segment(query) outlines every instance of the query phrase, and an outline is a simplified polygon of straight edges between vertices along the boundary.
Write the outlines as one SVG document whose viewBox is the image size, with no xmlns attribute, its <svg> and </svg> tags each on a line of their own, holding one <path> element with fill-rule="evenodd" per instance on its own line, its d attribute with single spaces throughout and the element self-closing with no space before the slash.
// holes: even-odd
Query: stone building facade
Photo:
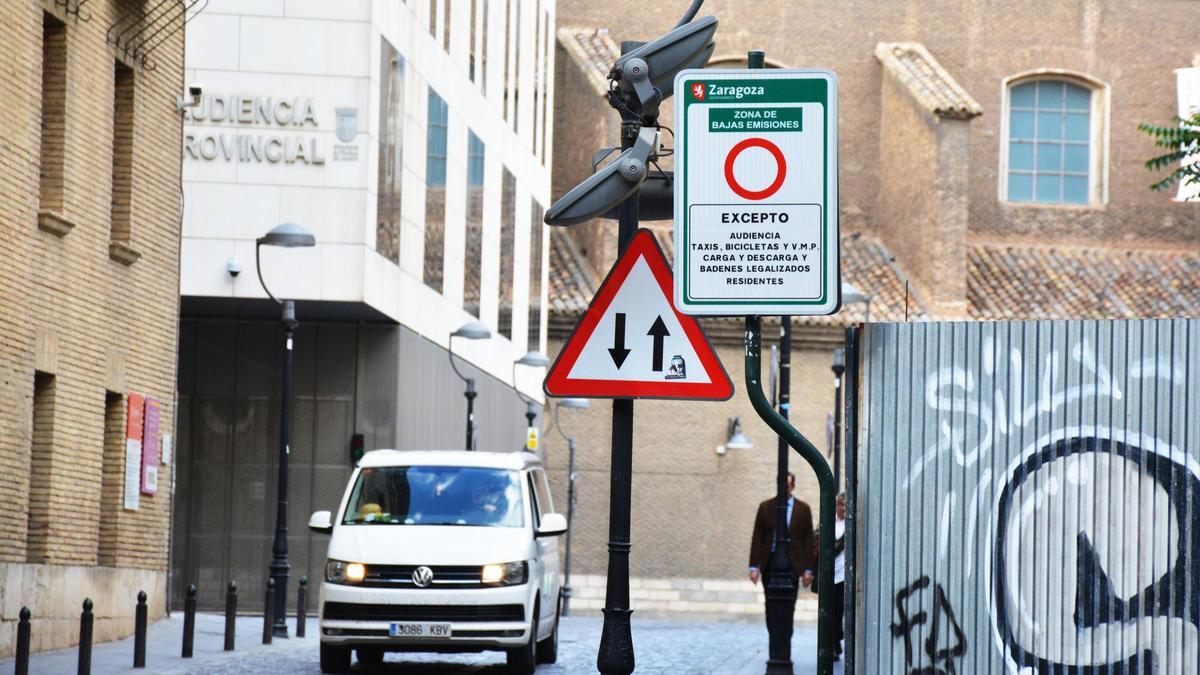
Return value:
<svg viewBox="0 0 1200 675">
<path fill-rule="evenodd" d="M 0 657 L 11 654 L 20 607 L 32 609 L 34 649 L 64 647 L 77 639 L 79 615 L 85 596 L 94 602 L 96 641 L 131 633 L 137 592 L 147 592 L 151 618 L 164 614 L 172 468 L 132 456 L 134 471 L 126 477 L 127 413 L 144 414 L 146 398 L 163 436 L 171 435 L 174 414 L 181 202 L 179 140 L 181 120 L 175 106 L 183 71 L 183 33 L 160 33 L 160 44 L 108 41 L 107 30 L 122 20 L 134 36 L 158 14 L 133 15 L 154 4 L 112 0 L 79 1 L 17 0 L 0 4 L 0 39 L 7 63 L 0 74 L 0 227 L 0 469 Z M 157 493 L 142 492 L 142 473 L 157 471 Z"/>
<path fill-rule="evenodd" d="M 868 300 L 846 304 L 836 316 L 796 321 L 791 415 L 802 432 L 827 453 L 834 400 L 833 350 L 842 344 L 844 327 L 864 321 L 1194 317 L 1200 310 L 1200 207 L 1147 189 L 1153 178 L 1142 165 L 1157 149 L 1136 127 L 1141 122 L 1166 123 L 1178 110 L 1177 69 L 1200 66 L 1200 14 L 1186 2 L 1162 0 L 1132 4 L 1103 0 L 1008 4 L 1001 10 L 982 2 L 731 2 L 704 6 L 720 20 L 711 68 L 744 67 L 747 49 L 765 49 L 768 67 L 831 68 L 839 77 L 842 277 Z M 737 389 L 731 402 L 698 404 L 647 401 L 636 404 L 631 567 L 635 611 L 758 614 L 761 592 L 744 579 L 755 505 L 772 494 L 776 439 L 753 412 L 744 393 L 741 322 L 736 320 L 702 321 Z M 597 147 L 618 144 L 619 119 L 602 99 L 621 40 L 650 40 L 675 25 L 683 5 L 561 0 L 555 118 L 564 130 L 554 144 L 554 197 L 587 176 Z M 574 606 L 584 610 L 602 607 L 606 552 L 610 405 L 595 400 L 590 411 L 562 410 L 562 427 L 579 439 L 574 569 L 582 584 Z M 615 221 L 598 220 L 552 233 L 550 341 L 561 346 L 616 254 Z M 552 431 L 543 443 L 560 504 L 566 493 L 566 443 Z M 755 448 L 716 454 L 736 416 Z M 815 506 L 818 493 L 810 471 L 793 455 L 799 497 Z M 648 223 L 665 247 L 670 252 L 670 223 Z M 661 122 L 673 127 L 668 104 Z"/>
</svg>

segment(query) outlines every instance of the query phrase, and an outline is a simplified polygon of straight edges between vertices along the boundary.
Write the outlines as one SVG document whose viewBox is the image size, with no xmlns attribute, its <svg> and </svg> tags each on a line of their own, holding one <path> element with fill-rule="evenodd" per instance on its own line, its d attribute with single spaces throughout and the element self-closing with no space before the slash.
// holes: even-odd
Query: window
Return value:
<svg viewBox="0 0 1200 675">
<path fill-rule="evenodd" d="M 102 473 L 98 552 L 98 564 L 104 566 L 115 566 L 117 561 L 117 533 L 118 517 L 122 509 L 125 442 L 125 402 L 122 394 L 106 391 L 104 426 L 102 442 Z"/>
<path fill-rule="evenodd" d="M 542 69 L 542 62 L 543 56 L 541 48 L 543 28 L 542 13 L 535 11 L 535 23 L 534 42 L 532 50 L 533 58 L 533 76 L 534 80 L 532 113 L 531 117 L 532 131 L 530 138 L 530 150 L 537 157 L 538 149 L 539 129 L 541 121 L 539 118 L 544 86 L 544 79 Z"/>
<path fill-rule="evenodd" d="M 381 39 L 379 161 L 378 170 L 376 251 L 398 265 L 400 250 L 402 165 L 402 150 L 404 115 L 404 59 L 386 39 Z"/>
<path fill-rule="evenodd" d="M 506 166 L 503 170 L 501 209 L 501 223 L 499 297 L 500 316 L 498 329 L 500 333 L 511 340 L 514 303 L 513 289 L 515 277 L 514 273 L 515 231 L 516 208 L 515 203 L 515 178 Z"/>
<path fill-rule="evenodd" d="M 55 375 L 35 371 L 34 379 L 31 436 L 27 533 L 27 562 L 45 562 L 48 556 L 49 532 L 51 521 L 55 514 L 52 507 L 51 484 L 56 386 Z"/>
<path fill-rule="evenodd" d="M 113 258 L 130 265 L 138 256 L 129 246 L 132 236 L 132 213 L 131 203 L 133 167 L 135 76 L 132 68 L 118 61 L 114 65 L 114 91 L 112 145 L 113 151 L 112 165 L 111 228 L 110 254 Z"/>
<path fill-rule="evenodd" d="M 442 0 L 442 12 L 441 16 L 442 26 L 442 48 L 446 53 L 450 53 L 451 21 L 451 0 Z"/>
<path fill-rule="evenodd" d="M 542 105 L 541 116 L 542 124 L 539 157 L 544 166 L 546 162 L 548 129 L 550 125 L 549 112 L 549 103 L 550 95 L 549 88 L 550 80 L 553 76 L 549 63 L 551 56 L 552 34 L 549 12 L 548 10 L 544 12 L 544 23 L 546 27 L 543 38 L 543 58 L 541 69 L 543 75 L 542 92 Z"/>
<path fill-rule="evenodd" d="M 528 302 L 528 334 L 527 351 L 541 350 L 542 269 L 544 229 L 544 208 L 534 199 L 532 202 L 530 226 L 529 291 Z"/>
<path fill-rule="evenodd" d="M 518 471 L 471 467 L 438 466 L 364 468 L 360 472 L 342 519 L 342 525 L 385 526 L 434 526 L 445 525 L 503 527 L 520 527 L 524 526 L 522 493 Z"/>
<path fill-rule="evenodd" d="M 480 314 L 480 299 L 481 293 L 483 208 L 485 188 L 485 161 L 486 149 L 484 143 L 472 132 L 468 129 L 468 153 L 466 227 L 466 251 L 464 263 L 464 309 L 478 318 Z"/>
<path fill-rule="evenodd" d="M 1008 87 L 1007 142 L 1004 196 L 1010 202 L 1084 205 L 1101 201 L 1102 152 L 1099 95 L 1097 90 L 1076 81 L 1064 79 L 1038 79 L 1021 81 Z"/>
<path fill-rule="evenodd" d="M 65 147 L 67 72 L 67 37 L 65 24 L 47 12 L 43 12 L 42 72 L 41 90 L 40 193 L 39 209 L 43 211 L 61 212 L 64 204 Z"/>
<path fill-rule="evenodd" d="M 514 35 L 519 17 L 520 0 L 506 0 L 505 4 L 506 14 L 504 18 L 505 24 L 505 36 L 504 51 L 502 55 L 504 59 L 503 95 L 503 111 L 504 119 L 512 125 L 515 131 L 515 92 L 517 76 L 516 69 L 518 48 Z"/>
<path fill-rule="evenodd" d="M 448 107 L 445 101 L 431 88 L 428 93 L 426 184 L 424 239 L 424 282 L 439 293 L 443 292 L 443 264 L 446 169 L 447 155 Z"/>
<path fill-rule="evenodd" d="M 489 0 L 472 0 L 476 4 L 473 8 L 473 17 L 476 27 L 472 39 L 472 43 L 475 47 L 475 58 L 472 62 L 473 71 L 480 90 L 486 97 L 487 73 L 487 53 L 488 47 L 487 30 L 489 11 Z"/>
</svg>

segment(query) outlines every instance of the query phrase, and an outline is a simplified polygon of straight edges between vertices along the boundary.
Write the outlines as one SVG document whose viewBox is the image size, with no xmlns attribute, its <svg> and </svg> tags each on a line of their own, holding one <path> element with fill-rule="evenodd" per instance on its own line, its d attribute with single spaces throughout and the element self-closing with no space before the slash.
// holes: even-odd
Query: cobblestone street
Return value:
<svg viewBox="0 0 1200 675">
<path fill-rule="evenodd" d="M 132 670 L 132 639 L 94 645 L 92 673 L 276 673 L 319 674 L 315 620 L 309 620 L 307 639 L 276 640 L 271 646 L 261 645 L 261 621 L 253 617 L 238 617 L 238 649 L 232 653 L 221 652 L 223 620 L 219 615 L 198 614 L 194 658 L 187 661 L 179 657 L 182 616 L 179 612 L 150 626 L 146 670 Z M 761 623 L 737 623 L 637 620 L 633 623 L 637 673 L 657 675 L 762 674 L 766 660 L 767 634 Z M 502 653 L 453 655 L 423 654 L 388 654 L 383 667 L 369 670 L 356 665 L 351 672 L 414 673 L 441 675 L 464 673 L 496 675 L 506 672 Z M 563 620 L 558 664 L 541 666 L 537 672 L 542 675 L 593 674 L 602 620 L 598 618 L 576 617 Z M 815 673 L 816 625 L 797 625 L 792 647 L 796 675 Z M 69 649 L 32 655 L 31 674 L 75 672 L 78 650 Z M 0 672 L 12 672 L 12 659 L 0 662 Z M 842 673 L 839 662 L 834 673 Z"/>
</svg>

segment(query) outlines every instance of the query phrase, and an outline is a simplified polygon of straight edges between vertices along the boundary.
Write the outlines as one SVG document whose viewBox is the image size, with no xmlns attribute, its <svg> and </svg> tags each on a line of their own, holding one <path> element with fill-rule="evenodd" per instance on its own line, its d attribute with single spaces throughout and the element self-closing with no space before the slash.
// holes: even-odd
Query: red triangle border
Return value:
<svg viewBox="0 0 1200 675">
<path fill-rule="evenodd" d="M 551 397 L 678 399 L 689 400 L 729 400 L 735 391 L 731 380 L 696 319 L 679 312 L 674 303 L 672 270 L 653 233 L 646 229 L 639 229 L 617 262 L 609 272 L 548 372 L 543 384 L 543 391 Z M 702 383 L 583 379 L 568 377 L 586 344 L 639 258 L 644 258 L 698 357 L 710 382 Z"/>
</svg>

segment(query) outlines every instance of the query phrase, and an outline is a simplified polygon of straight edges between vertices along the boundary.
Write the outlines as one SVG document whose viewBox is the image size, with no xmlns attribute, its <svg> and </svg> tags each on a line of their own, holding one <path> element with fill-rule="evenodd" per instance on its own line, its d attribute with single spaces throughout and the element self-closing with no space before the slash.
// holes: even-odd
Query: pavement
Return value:
<svg viewBox="0 0 1200 675">
<path fill-rule="evenodd" d="M 260 617 L 238 616 L 235 652 L 223 652 L 223 615 L 197 614 L 193 659 L 180 658 L 183 613 L 176 613 L 149 626 L 145 671 L 132 669 L 133 638 L 93 645 L 92 674 L 127 673 L 273 673 L 320 674 L 316 619 L 308 619 L 305 638 L 275 639 L 272 645 L 261 645 L 262 624 Z M 756 675 L 763 673 L 767 656 L 767 634 L 763 623 L 743 623 L 652 620 L 639 620 L 635 612 L 632 625 L 637 674 Z M 502 652 L 458 655 L 388 653 L 383 666 L 371 670 L 355 663 L 351 673 L 369 672 L 444 675 L 458 674 L 497 675 L 506 672 Z M 601 618 L 571 617 L 562 619 L 558 663 L 539 666 L 538 675 L 593 674 L 602 624 Z M 815 675 L 816 624 L 798 624 L 793 639 L 793 659 L 796 675 Z M 77 671 L 78 648 L 32 654 L 30 674 L 59 674 Z M 13 672 L 13 659 L 0 661 L 0 673 Z M 841 662 L 835 664 L 835 675 L 841 675 Z"/>
</svg>

